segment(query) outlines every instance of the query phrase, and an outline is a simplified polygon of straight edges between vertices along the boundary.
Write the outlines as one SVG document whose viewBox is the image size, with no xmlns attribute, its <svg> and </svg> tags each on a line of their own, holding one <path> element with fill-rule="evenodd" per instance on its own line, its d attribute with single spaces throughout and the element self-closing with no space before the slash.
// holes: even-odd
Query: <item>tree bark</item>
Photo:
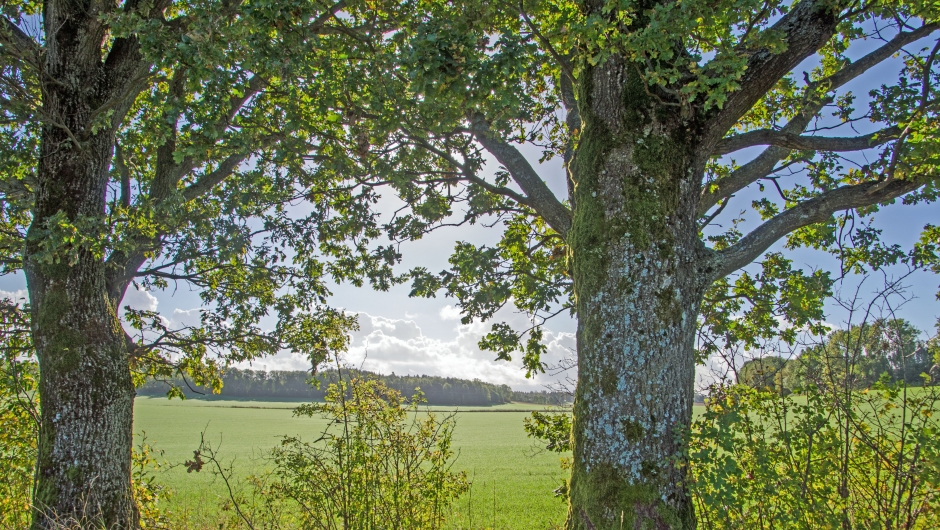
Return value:
<svg viewBox="0 0 940 530">
<path fill-rule="evenodd" d="M 649 96 L 640 76 L 615 57 L 583 75 L 579 97 L 583 126 L 572 167 L 576 206 L 569 238 L 578 318 L 579 379 L 574 406 L 573 444 L 574 456 L 567 529 L 694 529 L 694 512 L 685 485 L 686 469 L 682 434 L 691 422 L 694 384 L 694 341 L 697 313 L 709 274 L 698 269 L 707 251 L 699 239 L 695 213 L 702 162 L 695 159 L 696 126 L 674 106 L 662 106 Z"/>
<path fill-rule="evenodd" d="M 49 2 L 44 11 L 46 34 L 42 100 L 43 123 L 32 222 L 27 235 L 24 264 L 31 305 L 32 336 L 40 368 L 41 421 L 34 498 L 33 528 L 42 529 L 79 526 L 129 530 L 140 526 L 131 488 L 132 420 L 134 392 L 123 329 L 115 308 L 120 301 L 110 298 L 98 226 L 103 228 L 107 182 L 115 137 L 109 121 L 93 125 L 94 114 L 125 80 L 111 77 L 101 60 L 101 44 L 107 35 L 99 20 L 98 5 L 90 2 Z"/>
</svg>

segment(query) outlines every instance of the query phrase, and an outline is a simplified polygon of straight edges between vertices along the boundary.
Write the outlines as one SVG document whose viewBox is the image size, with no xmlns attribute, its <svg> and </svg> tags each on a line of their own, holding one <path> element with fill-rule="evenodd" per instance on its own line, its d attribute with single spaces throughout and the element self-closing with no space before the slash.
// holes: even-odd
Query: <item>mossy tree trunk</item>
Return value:
<svg viewBox="0 0 940 530">
<path fill-rule="evenodd" d="M 24 265 L 31 304 L 32 336 L 40 368 L 41 421 L 34 495 L 33 528 L 41 529 L 77 526 L 128 529 L 140 527 L 131 485 L 132 416 L 135 392 L 129 368 L 128 345 L 116 310 L 124 289 L 109 289 L 102 244 L 107 184 L 115 138 L 111 121 L 95 111 L 121 92 L 131 76 L 116 67 L 121 58 L 115 51 L 103 62 L 100 49 L 105 30 L 99 22 L 96 4 L 84 2 L 46 2 L 43 27 L 56 29 L 46 34 L 46 50 L 43 56 L 42 114 L 47 117 L 42 126 L 32 223 L 28 231 Z M 114 108 L 119 115 L 126 111 L 119 102 Z"/>
<path fill-rule="evenodd" d="M 131 483 L 132 417 L 135 392 L 130 373 L 124 335 L 113 304 L 104 288 L 102 262 L 88 252 L 83 252 L 72 266 L 29 263 L 27 276 L 33 312 L 33 339 L 39 361 L 41 418 L 35 488 L 33 528 L 58 528 L 56 522 L 75 522 L 90 526 L 99 524 L 107 528 L 129 529 L 138 527 Z"/>
<path fill-rule="evenodd" d="M 578 317 L 579 380 L 574 407 L 574 466 L 569 491 L 568 529 L 694 528 L 694 513 L 684 485 L 686 471 L 681 434 L 691 421 L 694 381 L 694 343 L 696 317 L 708 274 L 698 269 L 706 252 L 699 238 L 695 215 L 701 164 L 695 158 L 696 131 L 693 122 L 683 117 L 677 107 L 661 106 L 647 94 L 637 73 L 615 57 L 584 75 L 580 97 L 583 128 L 571 170 L 575 185 L 573 221 L 569 235 Z"/>
</svg>

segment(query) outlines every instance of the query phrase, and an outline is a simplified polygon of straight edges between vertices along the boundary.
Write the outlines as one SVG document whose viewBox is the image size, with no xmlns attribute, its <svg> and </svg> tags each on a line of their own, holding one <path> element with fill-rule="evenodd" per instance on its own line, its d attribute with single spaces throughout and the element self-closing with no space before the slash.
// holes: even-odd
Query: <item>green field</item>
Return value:
<svg viewBox="0 0 940 530">
<path fill-rule="evenodd" d="M 202 431 L 213 446 L 218 445 L 221 460 L 232 463 L 237 473 L 242 476 L 263 471 L 267 464 L 265 457 L 268 450 L 278 444 L 282 436 L 289 435 L 312 439 L 322 431 L 326 421 L 318 418 L 293 417 L 292 410 L 299 402 L 204 399 L 185 401 L 138 397 L 135 408 L 135 432 L 145 433 L 148 441 L 164 452 L 162 458 L 172 466 L 158 474 L 158 478 L 174 490 L 170 510 L 178 514 L 185 514 L 192 527 L 217 528 L 219 505 L 226 498 L 224 484 L 209 472 L 189 473 L 180 464 L 191 457 L 199 442 Z M 491 407 L 458 409 L 453 445 L 459 453 L 455 468 L 467 471 L 474 481 L 471 491 L 456 502 L 449 520 L 454 529 L 547 529 L 564 522 L 565 504 L 551 494 L 560 485 L 565 474 L 559 465 L 560 455 L 537 451 L 538 446 L 523 432 L 522 421 L 528 410 L 538 410 L 544 407 L 511 404 Z M 438 412 L 453 411 L 454 407 L 430 407 Z"/>
</svg>

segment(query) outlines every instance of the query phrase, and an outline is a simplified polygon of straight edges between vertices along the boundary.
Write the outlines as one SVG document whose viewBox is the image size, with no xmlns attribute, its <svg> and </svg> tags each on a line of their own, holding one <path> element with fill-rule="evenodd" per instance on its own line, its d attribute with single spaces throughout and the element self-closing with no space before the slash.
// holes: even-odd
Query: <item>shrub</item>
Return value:
<svg viewBox="0 0 940 530">
<path fill-rule="evenodd" d="M 307 529 L 433 529 L 442 527 L 446 510 L 456 498 L 469 488 L 466 473 L 452 471 L 454 455 L 451 445 L 454 422 L 453 415 L 439 421 L 431 411 L 419 409 L 422 394 L 418 393 L 407 403 L 400 394 L 379 381 L 354 378 L 328 386 L 324 403 L 307 404 L 297 409 L 296 414 L 306 416 L 323 415 L 331 421 L 319 440 L 311 444 L 289 436 L 273 454 L 277 480 L 269 487 L 269 494 L 277 495 L 296 504 L 300 527 Z"/>
<path fill-rule="evenodd" d="M 934 415 L 940 396 L 937 387 L 906 389 L 903 383 L 889 383 L 887 376 L 868 390 L 839 391 L 823 385 L 807 387 L 805 396 L 786 396 L 743 386 L 715 387 L 703 415 L 694 423 L 690 443 L 692 491 L 700 528 L 787 529 L 861 528 L 868 529 L 934 529 L 940 514 L 940 425 Z"/>
<path fill-rule="evenodd" d="M 33 484 L 33 473 L 36 454 L 37 427 L 35 393 L 35 364 L 26 362 L 18 362 L 7 359 L 0 359 L 0 477 L 4 477 L 0 482 L 0 528 L 7 529 L 28 528 L 31 514 L 30 501 Z"/>
</svg>

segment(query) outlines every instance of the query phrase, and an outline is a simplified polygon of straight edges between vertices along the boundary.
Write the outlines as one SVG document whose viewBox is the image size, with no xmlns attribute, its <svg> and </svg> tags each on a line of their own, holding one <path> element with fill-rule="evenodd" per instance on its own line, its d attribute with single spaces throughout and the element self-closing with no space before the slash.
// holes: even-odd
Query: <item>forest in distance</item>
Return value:
<svg viewBox="0 0 940 530">
<path fill-rule="evenodd" d="M 833 330 L 824 342 L 809 345 L 797 355 L 787 358 L 777 355 L 760 356 L 746 360 L 734 373 L 736 382 L 753 388 L 787 394 L 800 391 L 822 379 L 842 381 L 853 389 L 869 389 L 879 383 L 908 385 L 914 387 L 937 383 L 940 372 L 940 343 L 936 336 L 925 340 L 926 334 L 906 320 L 899 318 L 879 318 L 872 321 L 852 326 L 847 330 Z"/>
<path fill-rule="evenodd" d="M 378 380 L 406 397 L 412 396 L 419 388 L 427 405 L 462 406 L 487 406 L 505 404 L 513 402 L 555 406 L 570 405 L 572 397 L 570 393 L 550 390 L 534 391 L 515 391 L 507 385 L 497 385 L 481 381 L 426 375 L 386 375 L 360 370 L 342 370 L 343 379 L 348 381 L 352 377 Z M 282 399 L 320 401 L 324 399 L 329 384 L 339 380 L 337 369 L 322 370 L 313 375 L 308 371 L 262 371 L 247 369 L 229 368 L 221 378 L 223 385 L 219 394 L 222 398 L 228 397 L 250 399 Z M 137 389 L 138 395 L 151 396 L 164 396 L 173 389 L 178 389 L 179 394 L 188 398 L 194 398 L 214 395 L 211 388 L 195 386 L 179 378 L 168 380 L 149 380 Z"/>
</svg>

